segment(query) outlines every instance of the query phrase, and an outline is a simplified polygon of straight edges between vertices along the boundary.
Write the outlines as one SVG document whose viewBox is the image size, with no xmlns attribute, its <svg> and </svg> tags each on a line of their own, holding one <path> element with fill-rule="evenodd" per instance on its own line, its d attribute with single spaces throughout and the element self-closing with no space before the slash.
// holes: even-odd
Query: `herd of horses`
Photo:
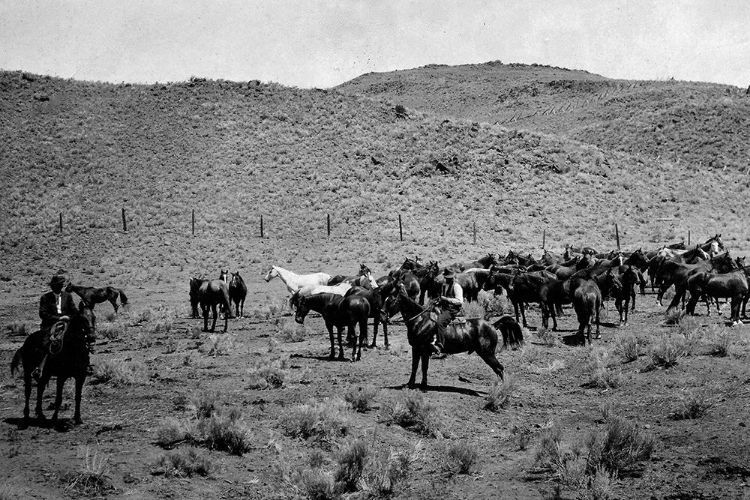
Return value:
<svg viewBox="0 0 750 500">
<path fill-rule="evenodd" d="M 557 330 L 557 316 L 563 313 L 563 305 L 572 304 L 579 324 L 576 337 L 584 345 L 592 341 L 592 325 L 596 324 L 595 337 L 600 338 L 599 312 L 605 299 L 613 298 L 622 324 L 627 324 L 629 310 L 633 311 L 638 288 L 643 295 L 650 279 L 651 289 L 657 291 L 657 303 L 661 305 L 664 294 L 671 286 L 676 290 L 667 310 L 683 307 L 688 314 L 694 314 L 698 301 L 703 300 L 710 315 L 712 299 L 720 312 L 719 299 L 727 299 L 731 304 L 730 325 L 741 324 L 750 294 L 748 287 L 750 268 L 743 257 L 731 258 L 718 234 L 703 243 L 688 248 L 681 242 L 649 251 L 599 253 L 591 247 L 576 248 L 568 245 L 562 255 L 546 250 L 539 259 L 511 251 L 504 257 L 492 252 L 475 261 L 454 263 L 442 268 L 434 260 L 424 264 L 418 259 L 407 258 L 401 266 L 376 280 L 364 263 L 356 275 L 300 274 L 274 265 L 265 275 L 265 282 L 279 277 L 290 293 L 289 303 L 295 312 L 295 320 L 302 324 L 311 310 L 322 314 L 330 340 L 330 359 L 337 359 L 334 330 L 338 339 L 338 359 L 345 359 L 342 335 L 345 328 L 352 344 L 351 361 L 359 361 L 368 338 L 368 319 L 374 322 L 371 348 L 376 347 L 378 327 L 382 324 L 384 346 L 389 347 L 388 322 L 394 316 L 401 313 L 412 353 L 412 366 L 408 386 L 414 387 L 418 365 L 422 366 L 421 388 L 426 388 L 429 361 L 433 351 L 432 340 L 437 324 L 434 308 L 438 306 L 446 267 L 454 270 L 467 302 L 476 301 L 481 290 L 506 295 L 514 307 L 515 317 L 504 316 L 492 323 L 483 318 L 468 318 L 451 325 L 445 338 L 443 354 L 477 353 L 501 380 L 504 368 L 495 355 L 499 342 L 505 347 L 520 345 L 523 341 L 522 325 L 528 327 L 525 309 L 528 303 L 539 303 L 543 328 L 548 328 L 550 317 Z M 96 325 L 93 310 L 96 304 L 109 301 L 115 310 L 129 302 L 123 291 L 114 287 L 90 288 L 67 284 L 66 291 L 81 296 L 79 311 L 69 321 L 61 343 L 47 351 L 48 359 L 37 385 L 36 417 L 44 419 L 41 405 L 44 390 L 51 377 L 57 377 L 57 394 L 54 406 L 53 422 L 57 419 L 64 383 L 69 377 L 75 380 L 75 422 L 80 423 L 81 390 L 89 367 L 89 347 L 95 338 Z M 235 317 L 243 317 L 247 287 L 239 273 L 222 269 L 218 279 L 191 278 L 189 290 L 193 318 L 199 318 L 198 306 L 202 309 L 205 331 L 214 331 L 218 317 L 224 312 L 226 333 L 234 304 Z M 30 334 L 12 359 L 11 372 L 23 364 L 25 391 L 24 423 L 28 422 L 33 370 L 45 354 L 43 330 Z M 209 311 L 213 314 L 213 325 L 208 329 Z"/>
</svg>

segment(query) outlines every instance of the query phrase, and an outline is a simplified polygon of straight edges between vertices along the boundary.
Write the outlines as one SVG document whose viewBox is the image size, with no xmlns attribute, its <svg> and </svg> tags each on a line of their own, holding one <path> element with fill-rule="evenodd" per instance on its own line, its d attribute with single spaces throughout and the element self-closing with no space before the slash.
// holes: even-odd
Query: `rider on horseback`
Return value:
<svg viewBox="0 0 750 500">
<path fill-rule="evenodd" d="M 44 339 L 42 344 L 44 353 L 42 360 L 37 368 L 32 372 L 32 376 L 37 379 L 41 376 L 53 338 L 61 337 L 67 327 L 70 316 L 75 314 L 77 311 L 74 301 L 70 293 L 63 291 L 63 287 L 66 281 L 63 276 L 57 275 L 51 279 L 49 284 L 51 291 L 41 295 L 39 307 L 39 315 L 41 319 L 40 330 L 45 331 Z"/>
<path fill-rule="evenodd" d="M 446 268 L 443 273 L 445 280 L 441 290 L 441 295 L 438 301 L 436 309 L 438 313 L 435 339 L 432 344 L 434 350 L 437 355 L 441 355 L 443 350 L 448 326 L 459 313 L 463 303 L 463 291 L 462 286 L 455 282 L 455 273 L 451 268 Z"/>
</svg>

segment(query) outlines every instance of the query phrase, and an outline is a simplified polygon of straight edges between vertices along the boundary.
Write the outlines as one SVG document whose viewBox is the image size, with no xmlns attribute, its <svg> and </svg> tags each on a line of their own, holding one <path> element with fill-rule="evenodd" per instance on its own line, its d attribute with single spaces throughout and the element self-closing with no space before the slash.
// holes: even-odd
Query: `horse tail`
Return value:
<svg viewBox="0 0 750 500">
<path fill-rule="evenodd" d="M 121 302 L 122 305 L 124 306 L 128 304 L 128 299 L 123 290 L 122 289 L 118 289 L 119 295 Z"/>
<path fill-rule="evenodd" d="M 231 317 L 231 301 L 230 299 L 228 287 L 222 287 L 222 296 L 223 306 L 225 309 L 227 317 Z"/>
<path fill-rule="evenodd" d="M 515 319 L 509 316 L 503 316 L 497 321 L 493 325 L 495 328 L 500 330 L 503 338 L 503 343 L 505 346 L 516 347 L 520 347 L 524 344 L 523 331 L 521 327 Z"/>
<path fill-rule="evenodd" d="M 11 376 L 13 376 L 18 368 L 22 360 L 23 352 L 25 344 L 22 347 L 17 350 L 13 357 L 11 364 Z"/>
</svg>

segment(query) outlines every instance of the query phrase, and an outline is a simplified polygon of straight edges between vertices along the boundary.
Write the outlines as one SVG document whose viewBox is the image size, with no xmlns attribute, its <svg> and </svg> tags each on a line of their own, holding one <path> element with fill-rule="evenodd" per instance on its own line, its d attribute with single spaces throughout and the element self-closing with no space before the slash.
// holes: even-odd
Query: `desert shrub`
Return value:
<svg viewBox="0 0 750 500">
<path fill-rule="evenodd" d="M 666 325 L 678 325 L 682 319 L 685 315 L 684 311 L 677 307 L 667 310 L 665 313 L 665 321 L 664 321 Z"/>
<path fill-rule="evenodd" d="M 700 338 L 702 330 L 700 318 L 690 315 L 683 315 L 677 324 L 677 333 L 681 334 L 685 339 L 689 340 L 693 338 Z"/>
<path fill-rule="evenodd" d="M 369 452 L 369 447 L 363 440 L 357 439 L 349 443 L 340 447 L 335 454 L 335 459 L 337 463 L 337 468 L 334 475 L 334 481 L 342 484 L 344 491 L 350 492 L 355 490 L 362 476 L 364 468 Z"/>
<path fill-rule="evenodd" d="M 513 392 L 515 388 L 515 384 L 511 378 L 505 377 L 504 381 L 495 380 L 489 390 L 485 400 L 484 408 L 494 412 L 505 408 L 509 405 Z"/>
<path fill-rule="evenodd" d="M 205 344 L 201 345 L 200 349 L 203 353 L 213 357 L 220 356 L 229 356 L 234 350 L 234 336 L 229 334 L 211 334 Z"/>
<path fill-rule="evenodd" d="M 307 336 L 307 330 L 305 326 L 297 323 L 294 320 L 286 319 L 280 323 L 278 333 L 281 340 L 286 343 L 297 342 L 301 342 L 305 340 Z"/>
<path fill-rule="evenodd" d="M 204 391 L 193 397 L 191 401 L 195 409 L 195 415 L 198 420 L 209 418 L 213 415 L 216 409 L 218 396 L 215 392 Z"/>
<path fill-rule="evenodd" d="M 326 443 L 330 443 L 348 434 L 350 427 L 350 418 L 347 403 L 338 398 L 324 400 L 320 402 L 312 401 L 292 408 L 287 415 L 280 420 L 280 425 L 284 433 L 289 436 L 305 439 L 312 439 Z"/>
<path fill-rule="evenodd" d="M 486 319 L 485 316 L 486 312 L 484 307 L 477 301 L 471 302 L 465 302 L 462 307 L 463 315 L 468 319 Z"/>
<path fill-rule="evenodd" d="M 544 430 L 542 434 L 540 442 L 535 452 L 534 463 L 539 466 L 544 468 L 548 468 L 553 466 L 559 462 L 561 453 L 560 445 L 562 436 L 562 432 L 560 428 L 554 425 Z"/>
<path fill-rule="evenodd" d="M 678 335 L 660 334 L 651 346 L 650 353 L 652 362 L 654 366 L 668 368 L 676 365 L 678 358 L 686 355 L 685 348 L 685 340 L 683 336 Z"/>
<path fill-rule="evenodd" d="M 118 340 L 126 336 L 127 330 L 127 325 L 120 323 L 98 323 L 96 332 L 97 336 L 109 340 Z"/>
<path fill-rule="evenodd" d="M 502 316 L 509 311 L 508 302 L 506 297 L 487 292 L 481 291 L 480 292 L 477 299 L 478 304 L 482 306 L 485 312 L 484 319 L 488 319 Z"/>
<path fill-rule="evenodd" d="M 248 369 L 248 373 L 250 380 L 247 388 L 254 389 L 258 389 L 279 388 L 283 386 L 285 380 L 287 365 L 286 360 L 270 360 L 255 364 L 253 367 Z"/>
<path fill-rule="evenodd" d="M 716 325 L 712 325 L 711 329 L 709 330 L 708 339 L 711 354 L 720 357 L 726 357 L 729 353 L 734 340 L 734 336 L 728 328 Z"/>
<path fill-rule="evenodd" d="M 7 325 L 6 328 L 7 335 L 12 336 L 28 336 L 32 331 L 26 323 L 18 322 L 14 322 Z"/>
<path fill-rule="evenodd" d="M 457 474 L 469 474 L 475 468 L 478 458 L 478 452 L 475 446 L 463 440 L 453 443 L 445 444 L 442 451 L 444 456 L 442 463 L 444 472 L 451 476 Z"/>
<path fill-rule="evenodd" d="M 154 343 L 154 339 L 153 335 L 149 332 L 142 330 L 141 329 L 135 338 L 135 342 L 137 347 L 142 350 L 152 347 Z"/>
<path fill-rule="evenodd" d="M 611 416 L 607 421 L 605 432 L 592 434 L 588 441 L 588 472 L 592 473 L 598 466 L 604 467 L 608 472 L 617 475 L 623 470 L 627 469 L 639 462 L 649 459 L 655 447 L 654 438 L 649 434 L 642 432 L 637 424 L 624 418 Z"/>
<path fill-rule="evenodd" d="M 178 342 L 176 338 L 171 336 L 169 337 L 168 337 L 165 343 L 165 354 L 171 354 L 177 351 L 178 346 Z"/>
<path fill-rule="evenodd" d="M 174 419 L 169 419 L 163 422 L 158 426 L 156 431 L 157 435 L 155 443 L 159 446 L 163 448 L 169 449 L 179 443 L 187 441 L 192 441 L 196 440 L 197 431 L 193 425 L 186 421 Z"/>
<path fill-rule="evenodd" d="M 525 364 L 530 366 L 534 366 L 541 358 L 541 352 L 539 347 L 529 342 L 525 342 L 521 349 L 521 361 Z M 526 336 L 528 332 L 524 332 L 524 336 Z"/>
<path fill-rule="evenodd" d="M 148 369 L 144 363 L 137 361 L 109 360 L 102 360 L 93 366 L 92 383 L 107 383 L 114 386 L 125 386 L 143 384 L 147 383 L 149 378 Z"/>
<path fill-rule="evenodd" d="M 370 453 L 370 461 L 365 470 L 365 475 L 363 482 L 366 489 L 373 492 L 380 497 L 390 496 L 397 492 L 401 485 L 405 484 L 411 471 L 413 463 L 422 458 L 422 443 L 418 442 L 408 450 L 396 451 L 391 448 L 381 447 L 374 450 Z"/>
<path fill-rule="evenodd" d="M 624 381 L 624 377 L 619 369 L 612 369 L 608 367 L 609 359 L 609 352 L 604 348 L 600 346 L 596 346 L 589 351 L 588 356 L 584 363 L 584 371 L 590 380 L 585 384 L 589 387 L 603 388 L 605 389 L 618 387 L 622 385 Z"/>
<path fill-rule="evenodd" d="M 209 449 L 214 449 L 220 451 L 225 451 L 235 455 L 241 455 L 252 448 L 249 439 L 250 432 L 246 426 L 240 420 L 241 416 L 239 411 L 229 411 L 225 414 L 222 413 L 213 415 L 209 418 L 201 420 L 198 425 L 199 430 L 202 434 L 204 442 Z"/>
<path fill-rule="evenodd" d="M 334 500 L 340 498 L 341 494 L 337 491 L 336 484 L 331 474 L 321 469 L 315 469 L 311 470 L 304 470 L 294 476 L 293 481 L 299 491 L 307 498 L 311 500 Z"/>
<path fill-rule="evenodd" d="M 638 341 L 635 335 L 631 333 L 624 333 L 616 336 L 615 341 L 615 352 L 622 356 L 626 362 L 632 362 L 637 360 L 639 355 L 639 346 Z"/>
<path fill-rule="evenodd" d="M 527 449 L 532 437 L 532 432 L 530 428 L 525 425 L 513 424 L 510 429 L 510 437 L 511 441 L 515 444 L 517 450 L 522 451 Z"/>
<path fill-rule="evenodd" d="M 554 346 L 558 344 L 558 338 L 555 332 L 543 327 L 539 327 L 535 335 L 544 345 L 550 346 Z"/>
<path fill-rule="evenodd" d="M 709 391 L 703 390 L 698 390 L 696 391 L 687 391 L 681 398 L 681 402 L 679 408 L 670 414 L 670 418 L 675 420 L 688 419 L 696 419 L 702 417 L 713 404 L 710 399 Z"/>
<path fill-rule="evenodd" d="M 384 404 L 382 410 L 382 419 L 387 422 L 394 423 L 423 435 L 436 437 L 442 436 L 441 431 L 442 423 L 436 407 L 428 402 L 425 401 L 422 393 L 414 390 L 407 390 L 399 394 L 395 401 Z"/>
<path fill-rule="evenodd" d="M 350 386 L 344 396 L 344 400 L 351 405 L 352 409 L 358 412 L 366 412 L 372 409 L 372 402 L 379 393 L 379 389 L 373 386 Z"/>
<path fill-rule="evenodd" d="M 168 477 L 189 477 L 195 475 L 208 476 L 215 467 L 207 454 L 196 448 L 192 447 L 185 450 L 178 450 L 166 453 L 157 460 L 153 474 L 163 474 Z"/>
<path fill-rule="evenodd" d="M 111 481 L 107 476 L 109 469 L 109 458 L 105 455 L 100 455 L 96 450 L 92 453 L 89 446 L 79 446 L 77 454 L 77 457 L 83 460 L 78 472 L 73 475 L 69 480 L 66 490 L 73 490 L 76 494 L 86 496 L 100 496 L 110 490 L 114 489 Z"/>
</svg>

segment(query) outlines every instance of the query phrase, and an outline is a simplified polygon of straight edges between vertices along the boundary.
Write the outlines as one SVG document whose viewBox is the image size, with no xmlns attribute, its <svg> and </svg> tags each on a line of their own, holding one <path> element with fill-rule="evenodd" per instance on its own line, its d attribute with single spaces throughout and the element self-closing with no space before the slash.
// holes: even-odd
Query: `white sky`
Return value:
<svg viewBox="0 0 750 500">
<path fill-rule="evenodd" d="M 331 87 L 365 73 L 407 69 L 433 63 L 453 65 L 491 61 L 536 63 L 590 71 L 610 78 L 692 80 L 731 84 L 744 88 L 750 85 L 750 2 L 743 0 L 539 0 L 452 1 L 436 0 L 173 0 L 0 0 L 0 68 L 83 80 L 143 83 L 181 81 L 193 76 L 240 81 L 255 79 L 302 87 Z"/>
</svg>

